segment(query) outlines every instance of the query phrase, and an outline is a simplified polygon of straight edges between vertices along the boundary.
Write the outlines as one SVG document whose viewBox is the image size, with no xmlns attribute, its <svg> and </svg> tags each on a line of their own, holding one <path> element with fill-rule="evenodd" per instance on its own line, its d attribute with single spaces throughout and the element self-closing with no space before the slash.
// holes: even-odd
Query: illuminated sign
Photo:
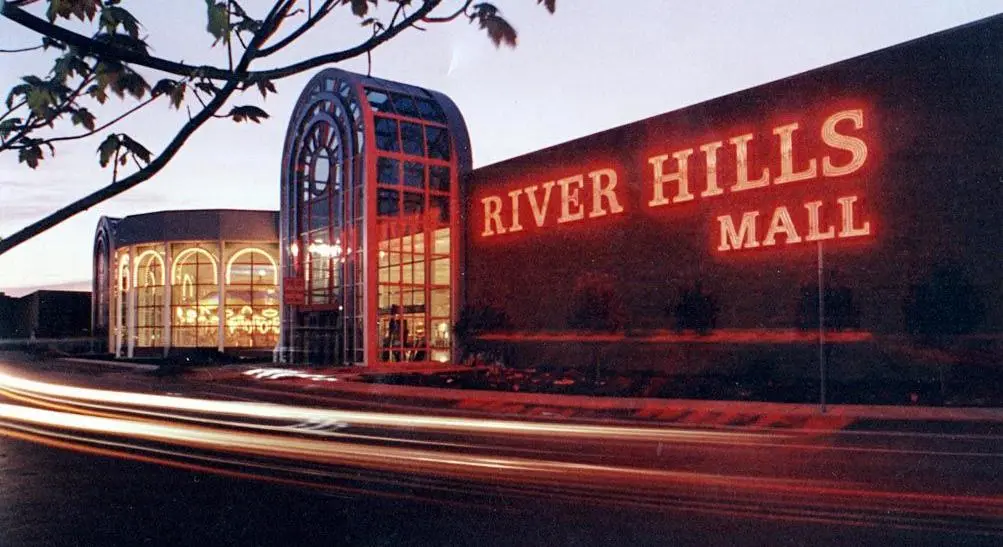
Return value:
<svg viewBox="0 0 1003 547">
<path fill-rule="evenodd" d="M 654 214 L 736 193 L 744 201 L 777 188 L 791 188 L 814 182 L 832 182 L 859 172 L 867 164 L 869 149 L 863 133 L 866 113 L 861 107 L 832 112 L 814 128 L 795 122 L 776 125 L 765 135 L 748 132 L 682 147 L 667 153 L 645 154 L 645 166 L 640 172 L 651 173 L 641 186 L 641 203 Z M 545 229 L 623 214 L 628 200 L 617 169 L 610 166 L 522 186 L 503 193 L 480 197 L 479 237 L 486 238 L 518 233 L 528 229 Z M 764 208 L 717 211 L 711 221 L 716 234 L 714 248 L 720 252 L 839 239 L 857 238 L 872 235 L 872 225 L 852 188 L 840 189 L 834 187 L 827 192 L 832 198 L 820 199 L 816 196 Z M 766 140 L 771 141 L 770 148 L 764 148 Z"/>
</svg>

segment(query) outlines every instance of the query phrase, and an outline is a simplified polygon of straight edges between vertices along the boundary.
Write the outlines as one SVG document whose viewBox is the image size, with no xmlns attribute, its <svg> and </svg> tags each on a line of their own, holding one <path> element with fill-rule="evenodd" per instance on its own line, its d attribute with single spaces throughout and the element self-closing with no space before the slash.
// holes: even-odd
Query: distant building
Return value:
<svg viewBox="0 0 1003 547">
<path fill-rule="evenodd" d="M 256 353 L 271 354 L 279 336 L 278 251 L 278 213 L 273 211 L 227 210 L 161 211 L 116 219 L 103 216 L 96 230 L 94 248 L 94 306 L 90 313 L 95 335 L 106 339 L 109 352 L 121 357 L 157 355 L 203 350 L 243 354 Z"/>
<path fill-rule="evenodd" d="M 91 294 L 86 292 L 74 291 L 40 290 L 19 298 L 12 298 L 0 293 L 0 339 L 31 339 L 84 338 L 90 336 L 90 324 Z"/>
</svg>

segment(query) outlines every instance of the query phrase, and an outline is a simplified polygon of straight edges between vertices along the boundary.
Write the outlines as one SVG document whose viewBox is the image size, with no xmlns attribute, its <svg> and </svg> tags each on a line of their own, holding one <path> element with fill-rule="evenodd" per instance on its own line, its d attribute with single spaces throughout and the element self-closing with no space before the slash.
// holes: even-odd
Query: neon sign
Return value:
<svg viewBox="0 0 1003 547">
<path fill-rule="evenodd" d="M 797 183 L 838 179 L 858 173 L 867 163 L 869 148 L 862 134 L 865 124 L 865 111 L 861 107 L 837 111 L 827 116 L 814 132 L 802 128 L 799 121 L 772 126 L 767 136 L 772 142 L 772 163 L 764 162 L 756 133 L 749 132 L 697 144 L 666 153 L 647 155 L 644 170 L 651 174 L 641 185 L 642 202 L 652 214 L 732 194 L 757 194 L 775 187 L 795 187 Z M 484 196 L 479 199 L 483 223 L 479 235 L 486 238 L 522 232 L 528 228 L 549 228 L 623 213 L 626 200 L 620 193 L 624 186 L 615 167 L 603 168 L 517 188 L 502 194 Z M 859 238 L 872 235 L 872 224 L 860 207 L 860 196 L 845 188 L 833 201 L 809 198 L 768 208 L 732 212 L 718 210 L 710 221 L 717 234 L 714 248 L 721 252 L 840 239 Z M 694 170 L 702 171 L 702 181 L 695 180 Z"/>
</svg>

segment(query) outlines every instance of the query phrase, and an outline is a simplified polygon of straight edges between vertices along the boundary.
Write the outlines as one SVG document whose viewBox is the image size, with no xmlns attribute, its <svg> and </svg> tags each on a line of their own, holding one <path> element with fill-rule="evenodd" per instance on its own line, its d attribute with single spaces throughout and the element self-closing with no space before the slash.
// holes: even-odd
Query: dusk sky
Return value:
<svg viewBox="0 0 1003 547">
<path fill-rule="evenodd" d="M 458 103 L 470 131 L 475 167 L 781 78 L 1001 12 L 1003 0 L 801 1 L 782 0 L 691 2 L 660 0 L 604 1 L 560 0 L 552 17 L 534 0 L 495 0 L 496 4 L 519 32 L 518 49 L 496 49 L 480 29 L 463 21 L 428 27 L 427 32 L 409 31 L 373 53 L 373 75 L 442 91 Z M 0 290 L 16 296 L 40 287 L 89 288 L 93 234 L 99 218 L 170 209 L 221 208 L 278 209 L 280 158 L 287 121 L 301 88 L 317 70 L 276 82 L 279 93 L 263 103 L 255 90 L 233 101 L 261 105 L 272 117 L 260 125 L 215 120 L 203 127 L 166 169 L 147 183 L 70 220 L 0 257 Z M 101 138 L 66 143 L 35 172 L 18 163 L 16 153 L 0 153 L 0 237 L 110 182 L 111 172 L 98 166 L 96 150 Z M 205 4 L 200 0 L 123 2 L 144 24 L 155 55 L 187 62 L 225 65 L 225 49 L 209 49 L 213 39 L 205 32 Z M 322 26 L 263 68 L 356 44 L 366 33 L 344 7 Z M 120 127 L 157 154 L 187 117 L 156 102 Z M 0 78 L 4 96 L 23 74 L 44 74 L 51 66 L 50 53 L 0 54 Z M 0 50 L 35 45 L 39 37 L 4 19 L 0 19 Z M 243 4 L 248 10 L 263 14 L 270 2 L 251 0 Z M 365 57 L 338 66 L 348 70 L 366 72 Z M 461 2 L 446 1 L 443 13 Z M 152 84 L 162 76 L 146 73 Z M 41 14 L 44 2 L 31 9 Z"/>
</svg>

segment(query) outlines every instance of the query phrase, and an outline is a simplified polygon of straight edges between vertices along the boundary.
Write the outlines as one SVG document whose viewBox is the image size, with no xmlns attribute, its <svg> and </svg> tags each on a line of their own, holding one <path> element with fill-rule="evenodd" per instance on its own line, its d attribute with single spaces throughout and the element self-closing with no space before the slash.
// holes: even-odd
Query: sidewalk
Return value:
<svg viewBox="0 0 1003 547">
<path fill-rule="evenodd" d="M 823 414 L 817 404 L 612 397 L 548 394 L 414 386 L 364 382 L 359 379 L 365 375 L 380 375 L 383 371 L 338 368 L 296 369 L 242 366 L 193 370 L 187 375 L 193 379 L 253 386 L 287 392 L 307 393 L 395 406 L 412 406 L 428 411 L 455 411 L 482 416 L 543 420 L 629 421 L 688 427 L 739 427 L 749 429 L 770 429 L 832 431 L 857 425 L 871 427 L 906 422 L 973 424 L 989 432 L 1003 431 L 1003 408 L 954 408 L 905 406 L 829 405 Z M 427 374 L 470 370 L 465 367 L 433 366 L 391 371 Z"/>
</svg>

